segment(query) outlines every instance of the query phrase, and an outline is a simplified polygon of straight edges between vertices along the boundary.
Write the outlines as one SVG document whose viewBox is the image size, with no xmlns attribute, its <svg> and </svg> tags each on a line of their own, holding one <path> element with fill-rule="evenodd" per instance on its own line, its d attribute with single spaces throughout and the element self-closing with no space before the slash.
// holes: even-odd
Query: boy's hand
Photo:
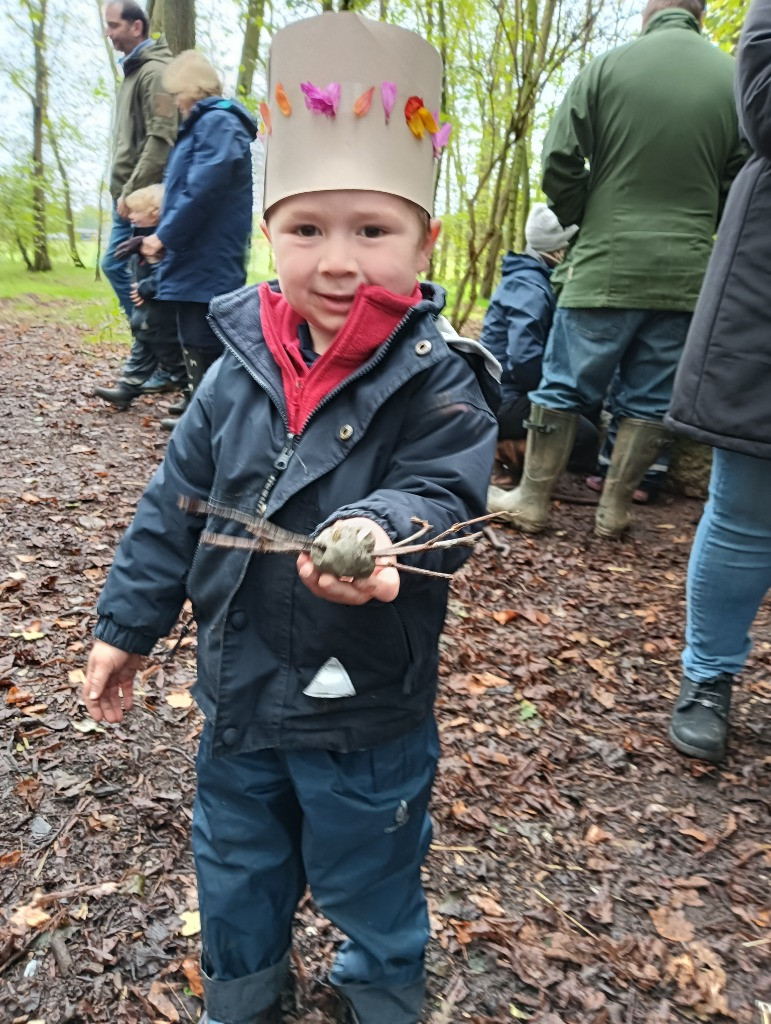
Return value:
<svg viewBox="0 0 771 1024">
<path fill-rule="evenodd" d="M 373 599 L 385 602 L 393 601 L 399 593 L 400 583 L 399 571 L 393 566 L 378 565 L 370 576 L 362 579 L 353 580 L 344 578 L 340 579 L 328 573 L 319 574 L 308 554 L 303 553 L 298 557 L 297 566 L 299 575 L 302 581 L 315 596 L 337 603 L 352 605 L 362 605 Z M 386 532 L 375 522 L 364 517 L 339 520 L 340 524 L 362 528 L 375 536 L 375 550 L 390 547 L 393 542 Z"/>
<path fill-rule="evenodd" d="M 142 664 L 142 656 L 125 652 L 97 639 L 89 656 L 86 674 L 86 681 L 83 687 L 83 696 L 89 713 L 95 721 L 121 722 L 124 712 L 131 709 L 133 702 L 133 681 L 135 674 Z"/>
<path fill-rule="evenodd" d="M 132 284 L 130 290 L 130 294 L 131 300 L 134 305 L 138 307 L 144 304 L 144 300 L 140 297 L 137 284 Z"/>
</svg>

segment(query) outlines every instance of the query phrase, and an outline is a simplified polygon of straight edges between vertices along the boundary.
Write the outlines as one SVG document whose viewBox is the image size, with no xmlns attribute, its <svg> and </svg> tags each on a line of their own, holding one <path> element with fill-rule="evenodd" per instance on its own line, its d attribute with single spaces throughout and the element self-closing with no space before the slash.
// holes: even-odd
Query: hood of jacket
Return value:
<svg viewBox="0 0 771 1024">
<path fill-rule="evenodd" d="M 530 272 L 541 277 L 548 283 L 552 274 L 552 269 L 547 266 L 544 261 L 527 253 L 515 253 L 510 251 L 503 256 L 501 265 L 502 277 L 513 274 L 520 274 L 524 272 Z"/>
<path fill-rule="evenodd" d="M 125 58 L 123 65 L 124 77 L 127 77 L 145 64 L 153 62 L 167 64 L 173 57 L 164 36 L 160 35 L 151 45 L 142 47 L 137 54 L 136 50 Z"/>
<path fill-rule="evenodd" d="M 221 97 L 206 97 L 195 104 L 189 115 L 180 125 L 180 135 L 190 130 L 197 121 L 211 111 L 226 111 L 234 115 L 241 121 L 247 132 L 252 139 L 256 138 L 258 126 L 256 121 L 245 107 L 235 100 Z"/>
</svg>

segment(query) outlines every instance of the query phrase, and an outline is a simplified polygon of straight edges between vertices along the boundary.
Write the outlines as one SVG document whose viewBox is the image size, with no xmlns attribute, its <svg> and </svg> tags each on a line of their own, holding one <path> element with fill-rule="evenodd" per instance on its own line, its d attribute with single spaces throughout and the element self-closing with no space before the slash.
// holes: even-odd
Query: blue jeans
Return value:
<svg viewBox="0 0 771 1024">
<path fill-rule="evenodd" d="M 320 750 L 264 750 L 214 758 L 210 751 L 210 725 L 204 727 L 197 762 L 198 785 L 193 822 L 193 844 L 198 882 L 206 1008 L 210 1018 L 230 1024 L 248 1021 L 279 998 L 287 972 L 293 915 L 308 884 L 320 910 L 348 937 L 339 950 L 329 980 L 350 1000 L 363 1024 L 418 1024 L 423 996 L 423 955 L 429 935 L 428 915 L 419 872 L 432 836 L 427 807 L 438 755 L 438 738 L 433 718 L 409 735 L 376 748 L 343 754 Z"/>
<path fill-rule="evenodd" d="M 533 403 L 553 410 L 585 412 L 603 403 L 617 366 L 619 373 L 619 384 L 615 396 L 615 412 L 619 417 L 661 421 L 668 409 L 676 369 L 684 344 L 691 317 L 691 313 L 609 308 L 592 309 L 574 308 L 557 308 L 545 351 L 541 383 L 529 396 Z"/>
<path fill-rule="evenodd" d="M 686 646 L 682 658 L 685 675 L 697 682 L 705 682 L 722 673 L 736 674 L 743 668 L 751 647 L 749 631 L 760 605 L 771 585 L 771 461 L 717 449 L 714 453 L 709 498 L 695 536 L 688 567 Z"/>
<path fill-rule="evenodd" d="M 133 230 L 131 223 L 119 216 L 114 201 L 112 216 L 112 228 L 107 248 L 103 256 L 101 267 L 113 288 L 121 306 L 130 322 L 132 312 L 134 308 L 130 298 L 131 276 L 127 259 L 117 259 L 114 254 L 117 246 L 131 237 Z"/>
</svg>

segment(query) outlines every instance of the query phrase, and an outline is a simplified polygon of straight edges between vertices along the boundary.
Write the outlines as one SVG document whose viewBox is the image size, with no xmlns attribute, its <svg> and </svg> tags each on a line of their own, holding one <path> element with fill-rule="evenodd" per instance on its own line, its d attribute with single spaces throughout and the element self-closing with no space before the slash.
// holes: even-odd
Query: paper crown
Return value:
<svg viewBox="0 0 771 1024">
<path fill-rule="evenodd" d="M 345 189 L 377 191 L 398 195 L 431 212 L 433 205 L 435 158 L 449 137 L 450 124 L 440 125 L 438 113 L 442 86 L 442 60 L 437 50 L 417 34 L 394 25 L 373 21 L 353 12 L 326 13 L 291 24 L 275 34 L 271 44 L 268 75 L 269 100 L 261 105 L 266 153 L 263 206 L 265 211 L 282 199 L 301 193 Z"/>
</svg>

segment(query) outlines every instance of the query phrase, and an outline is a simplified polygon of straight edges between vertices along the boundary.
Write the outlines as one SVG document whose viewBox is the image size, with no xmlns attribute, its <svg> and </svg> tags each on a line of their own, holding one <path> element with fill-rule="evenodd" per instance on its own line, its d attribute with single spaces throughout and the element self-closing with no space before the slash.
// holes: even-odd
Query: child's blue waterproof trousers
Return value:
<svg viewBox="0 0 771 1024">
<path fill-rule="evenodd" d="M 197 760 L 198 787 L 194 811 L 193 844 L 198 879 L 206 1008 L 211 1019 L 224 1024 L 251 1024 L 280 997 L 288 969 L 293 914 L 308 884 L 319 909 L 347 936 L 334 963 L 329 979 L 350 1003 L 360 1024 L 418 1024 L 424 993 L 423 959 L 430 928 L 419 872 L 432 836 L 427 808 L 438 756 L 438 737 L 433 717 L 412 733 L 376 748 L 345 753 L 316 750 L 270 749 L 212 758 L 209 725 L 204 728 Z"/>
</svg>

